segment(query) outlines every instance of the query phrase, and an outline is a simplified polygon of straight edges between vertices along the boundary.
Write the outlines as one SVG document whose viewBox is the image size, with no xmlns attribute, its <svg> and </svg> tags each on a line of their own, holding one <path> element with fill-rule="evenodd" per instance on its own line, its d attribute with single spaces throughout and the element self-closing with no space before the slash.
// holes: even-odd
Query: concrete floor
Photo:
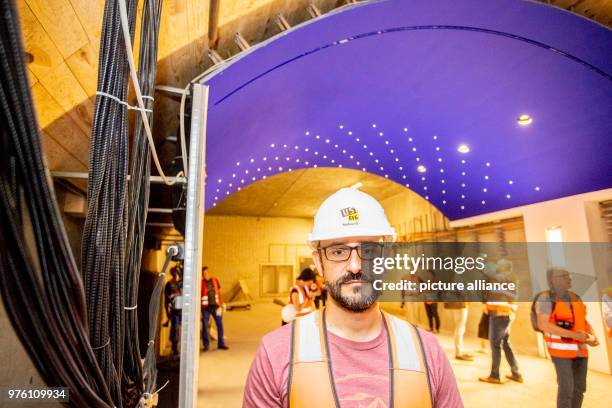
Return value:
<svg viewBox="0 0 612 408">
<path fill-rule="evenodd" d="M 241 407 L 243 388 L 253 356 L 262 335 L 278 327 L 280 322 L 280 307 L 271 303 L 260 303 L 255 305 L 252 310 L 238 310 L 227 312 L 224 317 L 224 325 L 227 340 L 230 350 L 224 351 L 213 348 L 200 356 L 199 383 L 199 406 L 210 408 L 226 408 Z M 544 408 L 555 408 L 556 388 L 556 380 L 553 366 L 551 362 L 535 356 L 518 355 L 519 364 L 526 382 L 522 384 L 511 382 L 501 385 L 480 384 L 476 378 L 488 374 L 490 366 L 490 355 L 475 353 L 475 362 L 451 361 L 463 400 L 465 407 L 491 407 L 492 403 L 497 407 L 527 408 L 531 407 Z M 591 371 L 588 375 L 588 383 L 583 408 L 599 408 L 605 406 L 612 383 L 612 376 Z M 454 355 L 452 338 L 449 334 L 440 334 L 439 339 L 448 356 Z M 466 339 L 468 350 L 476 350 L 477 340 Z M 502 375 L 510 372 L 504 360 L 502 364 Z"/>
</svg>

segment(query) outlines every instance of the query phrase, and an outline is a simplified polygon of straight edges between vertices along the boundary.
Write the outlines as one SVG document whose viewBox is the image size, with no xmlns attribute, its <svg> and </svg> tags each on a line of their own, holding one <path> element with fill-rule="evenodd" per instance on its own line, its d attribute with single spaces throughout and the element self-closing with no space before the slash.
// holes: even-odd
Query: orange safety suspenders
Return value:
<svg viewBox="0 0 612 408">
<path fill-rule="evenodd" d="M 304 408 L 308 407 L 327 408 L 340 407 L 333 377 L 325 324 L 324 312 L 318 311 L 299 318 L 292 322 L 291 357 L 288 382 L 289 408 Z M 389 395 L 391 407 L 432 408 L 432 402 L 427 363 L 419 334 L 412 324 L 383 312 L 385 326 L 388 334 L 389 354 L 389 364 L 391 376 Z"/>
</svg>

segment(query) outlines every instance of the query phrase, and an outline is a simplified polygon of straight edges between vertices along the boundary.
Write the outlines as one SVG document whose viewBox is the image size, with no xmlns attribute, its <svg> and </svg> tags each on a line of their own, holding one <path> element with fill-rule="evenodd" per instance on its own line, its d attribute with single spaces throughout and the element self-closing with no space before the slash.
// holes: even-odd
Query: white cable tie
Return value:
<svg viewBox="0 0 612 408">
<path fill-rule="evenodd" d="M 135 306 L 128 307 L 124 307 L 124 310 L 133 310 L 137 309 L 137 306 L 139 305 L 133 305 Z"/>
<path fill-rule="evenodd" d="M 107 97 L 121 104 L 126 106 L 128 110 L 135 110 L 139 111 L 152 112 L 152 110 L 150 109 L 143 109 L 139 107 L 130 105 L 126 102 L 121 100 L 115 96 L 102 91 L 98 91 L 97 90 L 96 95 L 103 96 Z"/>
<path fill-rule="evenodd" d="M 168 379 L 165 384 L 152 394 L 155 394 L 153 395 L 157 394 L 164 388 L 168 385 L 169 381 Z"/>
<path fill-rule="evenodd" d="M 148 346 L 152 345 L 153 343 L 154 345 L 154 340 L 150 340 L 148 343 Z"/>
<path fill-rule="evenodd" d="M 150 99 L 150 100 L 154 101 L 154 98 L 151 96 L 146 95 L 142 95 L 142 98 L 146 99 Z"/>
<path fill-rule="evenodd" d="M 96 350 L 105 348 L 106 346 L 110 344 L 111 338 L 109 337 L 107 341 L 102 345 L 98 347 L 92 347 L 92 350 Z"/>
</svg>

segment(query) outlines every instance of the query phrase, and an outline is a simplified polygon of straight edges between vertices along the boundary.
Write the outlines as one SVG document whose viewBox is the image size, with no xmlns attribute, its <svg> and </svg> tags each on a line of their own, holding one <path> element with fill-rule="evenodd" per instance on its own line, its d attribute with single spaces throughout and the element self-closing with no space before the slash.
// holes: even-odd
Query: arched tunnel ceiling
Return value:
<svg viewBox="0 0 612 408">
<path fill-rule="evenodd" d="M 382 177 L 361 171 L 343 168 L 310 168 L 286 172 L 262 179 L 252 183 L 233 194 L 226 196 L 225 192 L 214 190 L 219 204 L 208 210 L 207 215 L 227 215 L 312 218 L 323 200 L 339 189 L 361 183 L 361 190 L 371 195 L 380 201 L 393 197 L 406 191 L 403 186 Z"/>
<path fill-rule="evenodd" d="M 538 3 L 473 0 L 451 1 L 414 1 L 388 0 L 359 5 L 302 26 L 249 53 L 205 81 L 210 87 L 207 142 L 207 208 L 225 196 L 265 176 L 306 167 L 339 166 L 365 170 L 402 183 L 430 201 L 452 220 L 612 186 L 612 167 L 610 141 L 612 125 L 612 35 L 609 29 L 566 12 Z M 520 114 L 531 114 L 534 123 L 523 128 L 515 121 Z M 470 152 L 463 155 L 456 150 L 460 143 L 468 144 Z M 417 172 L 418 165 L 425 165 L 426 173 Z"/>
</svg>

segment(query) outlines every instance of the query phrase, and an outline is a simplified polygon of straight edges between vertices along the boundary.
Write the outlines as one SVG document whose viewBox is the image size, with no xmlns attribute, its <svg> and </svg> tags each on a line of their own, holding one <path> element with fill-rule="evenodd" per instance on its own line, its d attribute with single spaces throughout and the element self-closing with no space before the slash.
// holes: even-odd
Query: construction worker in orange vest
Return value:
<svg viewBox="0 0 612 408">
<path fill-rule="evenodd" d="M 223 309 L 223 301 L 218 278 L 211 275 L 207 266 L 203 266 L 202 271 L 201 296 L 202 328 L 202 335 L 204 346 L 204 352 L 209 349 L 210 342 L 209 323 L 211 315 L 215 322 L 217 329 L 217 341 L 218 349 L 225 350 L 229 348 L 224 341 L 224 335 L 222 319 Z"/>
<path fill-rule="evenodd" d="M 604 291 L 602 299 L 602 305 L 604 318 L 606 323 L 608 340 L 612 340 L 612 286 L 608 286 Z"/>
<path fill-rule="evenodd" d="M 313 311 L 314 295 L 316 290 L 315 275 L 314 271 L 306 267 L 300 274 L 296 280 L 296 284 L 289 289 L 288 305 L 281 311 L 282 321 L 283 326 L 296 318 L 307 314 Z"/>
<path fill-rule="evenodd" d="M 558 387 L 557 408 L 578 408 L 582 405 L 583 395 L 586 389 L 586 384 L 588 353 L 587 346 L 597 346 L 599 343 L 586 319 L 587 309 L 577 294 L 571 291 L 571 278 L 569 273 L 565 268 L 557 267 L 547 269 L 547 278 L 550 290 L 539 295 L 535 303 L 535 308 L 538 328 L 543 332 L 548 350 L 556 370 Z"/>
<path fill-rule="evenodd" d="M 370 261 L 383 255 L 382 246 L 370 244 L 394 239 L 395 233 L 388 221 L 381 205 L 373 198 L 354 187 L 338 190 L 324 201 L 315 215 L 313 229 L 308 240 L 317 270 L 323 274 L 329 297 L 326 307 L 300 317 L 263 337 L 251 367 L 244 393 L 243 408 L 301 408 L 306 407 L 329 408 L 353 407 L 358 400 L 359 405 L 373 407 L 458 408 L 463 406 L 449 361 L 433 334 L 419 329 L 402 319 L 382 312 L 377 301 L 379 294 L 374 288 L 374 277 L 362 270 L 362 260 Z"/>
<path fill-rule="evenodd" d="M 491 349 L 492 361 L 490 375 L 487 377 L 480 377 L 479 381 L 496 384 L 502 384 L 499 371 L 501 360 L 501 351 L 503 350 L 507 361 L 511 369 L 511 375 L 507 375 L 506 378 L 521 383 L 523 382 L 523 378 L 519 371 L 518 364 L 509 340 L 510 332 L 510 326 L 515 317 L 515 313 L 517 306 L 514 301 L 516 296 L 516 292 L 496 291 L 488 292 L 486 301 L 487 313 L 489 317 L 489 338 Z M 512 269 L 512 264 L 509 260 L 502 258 L 495 265 L 495 270 L 492 278 L 500 282 L 516 282 Z"/>
</svg>

